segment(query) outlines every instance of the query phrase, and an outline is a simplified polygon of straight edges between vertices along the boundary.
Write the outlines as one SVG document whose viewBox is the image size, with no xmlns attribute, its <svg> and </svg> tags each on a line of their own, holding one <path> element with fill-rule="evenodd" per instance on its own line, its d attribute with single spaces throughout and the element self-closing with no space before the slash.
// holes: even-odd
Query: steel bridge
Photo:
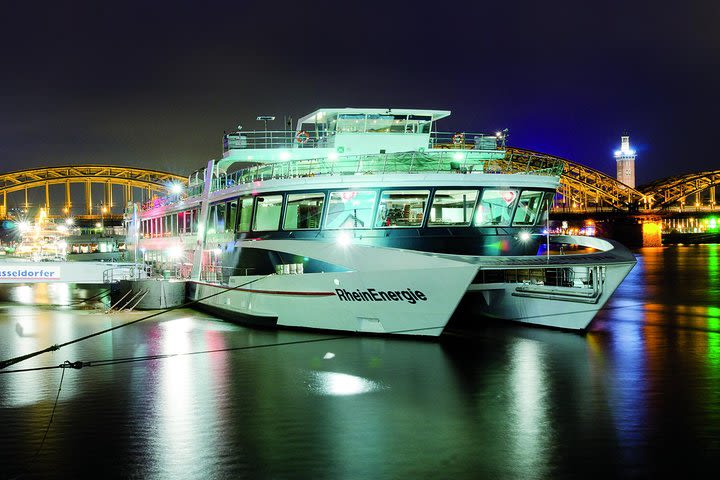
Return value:
<svg viewBox="0 0 720 480">
<path fill-rule="evenodd" d="M 564 167 L 553 208 L 554 212 L 583 213 L 603 212 L 632 213 L 657 213 L 700 212 L 717 211 L 716 187 L 720 186 L 720 170 L 707 171 L 664 178 L 634 189 L 599 171 L 567 159 L 529 150 L 508 147 L 508 154 L 517 162 L 527 161 L 535 157 L 560 160 L 564 162 Z"/>
<path fill-rule="evenodd" d="M 679 212 L 708 211 L 716 211 L 716 188 L 720 183 L 720 170 L 715 170 L 670 177 L 656 181 L 641 187 L 647 196 L 648 204 L 653 209 Z"/>
<path fill-rule="evenodd" d="M 507 148 L 508 153 L 514 162 L 529 162 L 538 157 L 563 161 L 564 167 L 557 194 L 554 201 L 553 209 L 557 211 L 577 213 L 607 211 L 627 211 L 647 208 L 647 195 L 639 190 L 634 189 L 599 171 L 564 158 L 524 149 L 514 148 Z"/>
<path fill-rule="evenodd" d="M 148 198 L 169 193 L 172 185 L 178 183 L 185 186 L 187 182 L 186 178 L 171 173 L 148 169 L 105 165 L 76 165 L 30 169 L 0 174 L 0 191 L 2 195 L 2 205 L 0 205 L 0 216 L 5 217 L 9 216 L 8 195 L 24 195 L 19 203 L 16 198 L 14 204 L 27 212 L 33 207 L 43 207 L 48 217 L 55 217 L 71 215 L 91 218 L 121 213 L 117 207 L 123 208 L 137 196 Z M 84 185 L 84 199 L 80 202 L 74 202 L 70 187 L 74 184 Z M 31 203 L 27 192 L 32 191 L 37 198 L 37 189 L 44 189 L 44 197 Z M 114 190 L 121 190 L 122 204 L 115 203 L 113 195 Z M 101 195 L 101 201 L 97 204 L 93 202 L 93 189 L 96 196 Z M 64 192 L 58 192 L 57 186 L 52 191 L 50 187 L 62 185 Z M 85 206 L 82 212 L 75 207 L 78 203 Z"/>
<path fill-rule="evenodd" d="M 129 202 L 149 200 L 154 196 L 168 194 L 172 184 L 186 185 L 187 179 L 171 173 L 148 169 L 107 165 L 75 165 L 22 170 L 0 175 L 0 191 L 2 195 L 0 217 L 7 217 L 11 209 L 8 204 L 8 196 L 15 196 L 14 205 L 27 211 L 32 207 L 43 207 L 50 218 L 71 215 L 92 218 L 120 213 Z M 659 180 L 647 185 L 634 189 L 599 171 L 568 159 L 530 150 L 508 147 L 506 159 L 514 163 L 542 165 L 560 161 L 564 166 L 553 207 L 554 211 L 580 214 L 601 212 L 632 213 L 711 211 L 716 209 L 715 189 L 720 183 L 720 170 L 693 173 Z M 82 201 L 74 201 L 70 191 L 73 184 L 83 185 L 84 192 L 75 192 L 75 197 L 82 196 Z M 114 191 L 122 193 L 122 203 L 114 202 Z M 35 191 L 32 203 L 28 191 Z M 93 193 L 100 201 L 94 204 Z"/>
</svg>

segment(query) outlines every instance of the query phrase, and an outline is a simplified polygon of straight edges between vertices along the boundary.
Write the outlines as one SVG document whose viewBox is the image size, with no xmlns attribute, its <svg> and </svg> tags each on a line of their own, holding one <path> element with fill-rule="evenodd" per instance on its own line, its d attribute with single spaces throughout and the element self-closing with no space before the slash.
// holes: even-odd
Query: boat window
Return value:
<svg viewBox="0 0 720 480">
<path fill-rule="evenodd" d="M 306 193 L 302 194 L 292 194 L 288 195 L 286 208 L 285 219 L 283 226 L 284 230 L 307 229 L 319 229 L 323 205 L 325 197 L 324 193 Z"/>
<path fill-rule="evenodd" d="M 210 233 L 223 232 L 225 229 L 225 220 L 224 216 L 225 210 L 225 204 L 216 204 L 210 206 L 207 223 L 207 232 Z"/>
<path fill-rule="evenodd" d="M 538 191 L 524 190 L 520 195 L 513 219 L 513 225 L 533 225 L 535 222 L 542 207 L 544 192 Z"/>
<path fill-rule="evenodd" d="M 340 228 L 352 229 L 371 228 L 376 195 L 376 191 L 336 191 L 330 193 L 327 214 L 324 226 L 325 229 L 342 229 Z"/>
<path fill-rule="evenodd" d="M 269 195 L 267 196 L 257 196 L 256 201 L 255 214 L 253 224 L 253 231 L 270 231 L 278 229 L 282 207 L 282 195 Z"/>
<path fill-rule="evenodd" d="M 365 131 L 365 126 L 366 118 L 365 114 L 339 114 L 337 118 L 336 127 L 336 131 L 339 133 L 356 133 Z"/>
<path fill-rule="evenodd" d="M 432 117 L 423 115 L 409 115 L 408 118 L 406 130 L 407 133 L 430 133 Z"/>
<path fill-rule="evenodd" d="M 235 225 L 237 213 L 237 200 L 233 200 L 227 203 L 226 214 L 226 227 L 227 231 L 231 231 L 231 232 L 235 230 Z"/>
<path fill-rule="evenodd" d="M 253 197 L 245 197 L 239 199 L 239 206 L 238 217 L 236 227 L 236 232 L 247 232 L 250 230 L 251 220 L 253 205 Z"/>
<path fill-rule="evenodd" d="M 472 219 L 472 214 L 478 195 L 478 190 L 436 190 L 434 195 L 428 223 L 429 226 L 469 225 Z"/>
<path fill-rule="evenodd" d="M 198 213 L 198 209 L 195 209 L 191 210 L 191 227 L 190 225 L 191 230 L 190 231 L 195 234 L 198 230 L 198 225 L 197 227 L 198 221 L 198 217 L 199 217 Z"/>
<path fill-rule="evenodd" d="M 376 132 L 383 133 L 392 132 L 396 132 L 400 133 L 405 131 L 405 125 L 407 117 L 404 115 L 378 114 L 369 114 L 367 117 L 367 132 L 375 133 Z"/>
<path fill-rule="evenodd" d="M 392 191 L 384 191 L 381 196 L 375 225 L 376 227 L 417 226 L 421 226 L 430 191 L 424 190 L 394 190 Z"/>
<path fill-rule="evenodd" d="M 225 220 L 226 204 L 223 203 L 216 205 L 216 213 L 215 226 L 216 232 L 225 232 Z"/>
<path fill-rule="evenodd" d="M 554 194 L 553 192 L 545 192 L 544 198 L 541 204 L 541 209 L 537 219 L 536 224 L 541 225 L 547 224 L 548 216 L 548 206 L 552 205 Z"/>
<path fill-rule="evenodd" d="M 514 207 L 518 197 L 518 190 L 484 189 L 482 195 L 475 217 L 474 225 L 479 226 L 506 226 L 510 225 L 511 218 Z"/>
</svg>

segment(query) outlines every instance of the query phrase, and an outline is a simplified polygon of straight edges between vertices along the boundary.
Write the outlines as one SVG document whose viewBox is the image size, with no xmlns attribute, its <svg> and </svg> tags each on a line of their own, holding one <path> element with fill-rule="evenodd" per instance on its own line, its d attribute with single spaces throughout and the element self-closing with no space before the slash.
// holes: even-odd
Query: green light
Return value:
<svg viewBox="0 0 720 480">
<path fill-rule="evenodd" d="M 708 230 L 711 231 L 715 231 L 715 233 L 718 229 L 718 225 L 717 218 L 715 217 L 710 217 L 708 220 Z"/>
<path fill-rule="evenodd" d="M 712 306 L 707 306 L 707 323 L 708 327 L 707 340 L 707 349 L 708 365 L 714 370 L 720 367 L 720 307 Z M 710 285 L 714 285 L 717 281 L 718 269 L 718 244 L 708 245 L 708 274 Z M 709 299 L 711 302 L 717 304 L 717 295 L 712 295 Z M 716 217 L 710 217 L 710 225 L 715 224 L 717 229 Z M 717 291 L 713 288 L 711 288 L 712 293 Z"/>
</svg>

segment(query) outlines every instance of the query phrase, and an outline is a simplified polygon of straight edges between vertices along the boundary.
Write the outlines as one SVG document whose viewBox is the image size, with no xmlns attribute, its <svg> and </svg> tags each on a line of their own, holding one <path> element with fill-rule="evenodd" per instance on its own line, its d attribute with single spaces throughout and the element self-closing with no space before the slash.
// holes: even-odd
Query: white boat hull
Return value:
<svg viewBox="0 0 720 480">
<path fill-rule="evenodd" d="M 634 265 L 634 257 L 622 246 L 593 238 L 597 248 L 600 240 L 607 248 L 601 262 L 590 255 L 556 257 L 544 264 L 531 264 L 537 257 L 490 258 L 449 255 L 434 255 L 422 252 L 358 245 L 340 246 L 317 241 L 281 240 L 251 242 L 244 247 L 280 251 L 295 255 L 312 257 L 348 269 L 338 272 L 287 274 L 230 277 L 228 286 L 196 281 L 194 297 L 201 305 L 233 320 L 271 327 L 288 327 L 368 333 L 437 336 L 441 334 L 462 300 L 464 316 L 470 315 L 470 322 L 482 322 L 483 316 L 571 330 L 584 330 Z M 481 269 L 516 268 L 566 268 L 587 269 L 589 265 L 603 281 L 574 288 L 518 283 L 472 283 Z M 572 266 L 575 256 L 582 267 Z"/>
</svg>

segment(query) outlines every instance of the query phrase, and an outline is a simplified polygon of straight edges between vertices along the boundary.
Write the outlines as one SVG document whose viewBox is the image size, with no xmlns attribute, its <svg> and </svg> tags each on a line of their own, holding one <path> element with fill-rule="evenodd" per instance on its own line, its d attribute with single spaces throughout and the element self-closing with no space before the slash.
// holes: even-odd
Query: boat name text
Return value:
<svg viewBox="0 0 720 480">
<path fill-rule="evenodd" d="M 406 301 L 411 304 L 415 304 L 418 301 L 427 301 L 427 296 L 421 291 L 408 289 L 397 291 L 379 291 L 373 288 L 363 290 L 357 289 L 354 291 L 350 291 L 343 289 L 335 289 L 338 298 L 342 301 Z"/>
</svg>

